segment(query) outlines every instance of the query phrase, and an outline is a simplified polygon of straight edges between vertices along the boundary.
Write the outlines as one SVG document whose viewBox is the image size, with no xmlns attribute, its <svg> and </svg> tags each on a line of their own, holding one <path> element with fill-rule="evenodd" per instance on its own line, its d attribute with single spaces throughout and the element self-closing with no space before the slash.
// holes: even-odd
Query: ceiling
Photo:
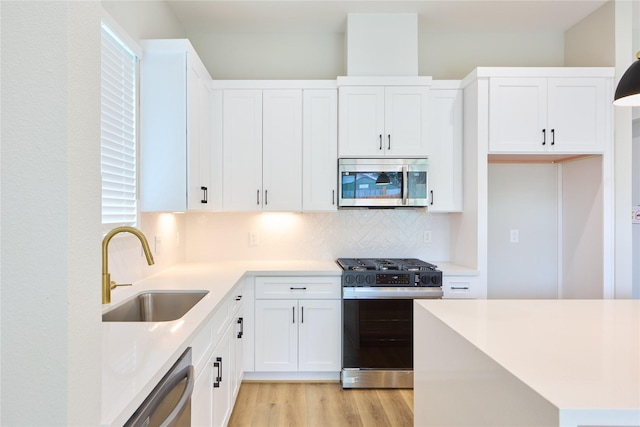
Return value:
<svg viewBox="0 0 640 427">
<path fill-rule="evenodd" d="M 565 31 L 603 5 L 608 0 L 443 0 L 413 1 L 391 0 L 373 1 L 287 0 L 283 1 L 261 0 L 256 1 L 248 0 L 168 0 L 168 4 L 188 33 L 226 33 L 231 32 L 254 33 L 341 33 L 345 31 L 347 13 L 417 13 L 419 17 L 419 32 L 514 31 Z"/>
</svg>

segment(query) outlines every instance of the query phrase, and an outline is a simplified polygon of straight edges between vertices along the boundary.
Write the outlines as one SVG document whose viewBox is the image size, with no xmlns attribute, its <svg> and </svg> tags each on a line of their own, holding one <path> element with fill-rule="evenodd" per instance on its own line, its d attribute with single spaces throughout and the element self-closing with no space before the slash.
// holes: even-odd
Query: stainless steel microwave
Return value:
<svg viewBox="0 0 640 427">
<path fill-rule="evenodd" d="M 423 207 L 428 205 L 428 158 L 410 159 L 374 158 L 370 159 L 339 159 L 338 163 L 339 177 L 339 207 L 367 207 L 371 208 L 412 207 Z"/>
</svg>

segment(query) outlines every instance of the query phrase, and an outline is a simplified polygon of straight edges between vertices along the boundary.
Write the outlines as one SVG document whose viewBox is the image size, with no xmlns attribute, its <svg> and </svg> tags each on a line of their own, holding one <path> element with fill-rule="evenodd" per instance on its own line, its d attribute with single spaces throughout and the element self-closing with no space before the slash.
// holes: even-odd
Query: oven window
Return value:
<svg viewBox="0 0 640 427">
<path fill-rule="evenodd" d="M 409 299 L 401 300 L 363 300 L 343 300 L 344 305 L 343 320 L 343 368 L 400 369 L 413 369 L 413 300 Z"/>
<path fill-rule="evenodd" d="M 389 199 L 402 199 L 402 172 L 341 172 L 342 199 L 372 199 L 376 198 Z M 385 185 L 380 185 L 376 183 L 381 180 L 389 183 Z M 425 186 L 425 196 L 426 194 L 426 184 Z"/>
</svg>

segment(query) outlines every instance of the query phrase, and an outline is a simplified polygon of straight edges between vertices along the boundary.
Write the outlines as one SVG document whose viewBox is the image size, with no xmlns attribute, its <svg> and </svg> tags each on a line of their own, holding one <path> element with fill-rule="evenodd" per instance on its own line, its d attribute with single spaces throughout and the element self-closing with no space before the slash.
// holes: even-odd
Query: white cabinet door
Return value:
<svg viewBox="0 0 640 427">
<path fill-rule="evenodd" d="M 302 191 L 303 199 L 302 211 L 336 211 L 337 205 L 337 91 L 331 89 L 303 90 L 303 93 L 303 187 Z"/>
<path fill-rule="evenodd" d="M 294 300 L 255 300 L 255 371 L 296 371 L 298 367 L 297 355 L 298 339 L 297 335 L 299 318 L 297 312 L 298 303 Z"/>
<path fill-rule="evenodd" d="M 547 130 L 547 78 L 490 78 L 489 101 L 490 111 L 489 118 L 490 152 L 514 152 L 518 153 L 531 152 L 542 152 L 550 140 Z"/>
<path fill-rule="evenodd" d="M 195 382 L 191 400 L 191 422 L 193 427 L 208 427 L 212 425 L 213 383 L 213 363 L 214 357 L 213 354 L 205 364 L 203 370 L 198 377 Z"/>
<path fill-rule="evenodd" d="M 188 156 L 189 162 L 187 184 L 188 209 L 195 211 L 205 211 L 212 210 L 209 200 L 209 190 L 212 190 L 210 173 L 211 169 L 211 106 L 212 102 L 211 91 L 207 83 L 206 72 L 196 64 L 190 64 L 188 83 L 189 88 L 188 111 Z"/>
<path fill-rule="evenodd" d="M 339 371 L 341 366 L 341 300 L 300 300 L 299 304 L 300 320 L 299 326 L 298 357 L 298 371 Z"/>
<path fill-rule="evenodd" d="M 140 207 L 142 211 L 167 211 L 212 210 L 214 205 L 200 202 L 206 199 L 202 187 L 209 188 L 211 132 L 209 74 L 188 41 L 182 40 L 144 40 L 144 60 L 141 64 L 140 91 Z"/>
<path fill-rule="evenodd" d="M 398 87 L 385 87 L 385 132 L 383 136 L 383 149 L 386 157 L 409 157 L 424 156 L 428 155 L 428 141 L 427 134 L 429 89 L 425 87 L 410 87 L 398 86 Z"/>
<path fill-rule="evenodd" d="M 430 204 L 428 210 L 434 212 L 457 212 L 462 211 L 463 198 L 462 185 L 462 117 L 463 97 L 462 90 L 456 89 L 437 90 L 431 89 L 429 96 L 429 138 L 430 142 L 428 180 Z"/>
<path fill-rule="evenodd" d="M 231 389 L 231 383 L 230 379 L 231 369 L 231 355 L 230 348 L 231 334 L 235 328 L 228 327 L 225 334 L 216 347 L 213 352 L 213 361 L 212 365 L 213 373 L 213 392 L 212 425 L 215 427 L 221 427 L 226 426 L 232 410 Z"/>
<path fill-rule="evenodd" d="M 420 157 L 428 154 L 428 140 L 426 134 L 428 91 L 427 87 L 344 86 L 339 88 L 339 157 L 404 157 Z"/>
<path fill-rule="evenodd" d="M 243 318 L 242 313 L 237 313 L 235 319 L 235 323 L 231 325 L 234 331 L 231 337 L 232 354 L 233 362 L 231 376 L 231 401 L 234 403 L 240 387 L 243 375 L 243 359 L 244 355 L 243 348 L 244 332 Z"/>
<path fill-rule="evenodd" d="M 263 192 L 262 211 L 302 211 L 302 90 L 263 90 L 263 124 L 262 147 L 263 152 L 262 183 Z"/>
<path fill-rule="evenodd" d="M 607 80 L 602 78 L 561 77 L 555 78 L 491 78 L 489 99 L 490 153 L 602 153 L 607 139 Z"/>
<path fill-rule="evenodd" d="M 555 152 L 603 153 L 606 137 L 606 116 L 607 112 L 606 87 L 606 80 L 597 78 L 549 78 L 548 83 L 548 127 L 550 148 Z"/>
<path fill-rule="evenodd" d="M 385 112 L 384 101 L 384 87 L 372 86 L 344 86 L 339 88 L 339 157 L 361 157 L 371 156 L 378 157 L 384 155 L 384 116 Z"/>
<path fill-rule="evenodd" d="M 227 211 L 251 211 L 260 210 L 262 201 L 262 90 L 225 90 L 223 96 L 223 208 Z"/>
</svg>

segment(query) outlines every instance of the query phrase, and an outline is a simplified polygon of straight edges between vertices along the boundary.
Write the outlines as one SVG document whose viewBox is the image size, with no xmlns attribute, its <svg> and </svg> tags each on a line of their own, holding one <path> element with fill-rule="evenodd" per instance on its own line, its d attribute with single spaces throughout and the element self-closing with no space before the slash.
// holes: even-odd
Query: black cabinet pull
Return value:
<svg viewBox="0 0 640 427">
<path fill-rule="evenodd" d="M 431 200 L 430 205 L 433 205 L 434 203 L 434 194 L 433 190 L 430 190 Z"/>
<path fill-rule="evenodd" d="M 264 204 L 267 205 L 268 205 L 268 190 L 265 190 L 264 200 Z"/>
<path fill-rule="evenodd" d="M 295 323 L 295 307 L 296 306 L 292 307 L 292 323 Z"/>
<path fill-rule="evenodd" d="M 304 323 L 304 308 L 302 305 L 301 310 L 301 323 Z"/>
<path fill-rule="evenodd" d="M 222 358 L 220 357 L 216 357 L 216 362 L 214 362 L 214 367 L 216 367 L 218 371 L 217 374 L 216 379 L 213 385 L 214 388 L 218 388 L 220 387 L 220 383 L 222 380 Z"/>
<path fill-rule="evenodd" d="M 257 193 L 257 205 L 261 204 L 260 203 L 260 201 L 259 194 L 260 196 L 260 191 L 258 188 Z"/>
<path fill-rule="evenodd" d="M 240 296 L 236 296 L 235 300 L 238 301 L 240 301 L 242 299 L 242 295 L 238 295 Z"/>
<path fill-rule="evenodd" d="M 388 148 L 386 149 L 390 150 L 391 148 L 391 137 L 389 133 L 388 136 Z"/>
<path fill-rule="evenodd" d="M 382 134 L 380 134 L 379 137 L 379 150 L 382 150 Z"/>
<path fill-rule="evenodd" d="M 305 290 L 308 288 L 304 287 L 290 287 L 290 290 Z"/>
<path fill-rule="evenodd" d="M 237 322 L 240 326 L 240 330 L 237 335 L 237 338 L 240 339 L 242 338 L 243 334 L 243 318 L 241 317 L 239 317 L 237 321 Z"/>
<path fill-rule="evenodd" d="M 203 191 L 203 198 L 201 199 L 201 203 L 205 204 L 208 203 L 208 188 L 205 186 L 201 186 L 201 190 Z"/>
<path fill-rule="evenodd" d="M 552 138 L 551 145 L 555 145 L 555 129 L 551 129 L 551 134 Z"/>
<path fill-rule="evenodd" d="M 546 145 L 546 129 L 544 129 L 542 130 L 543 136 L 543 140 L 542 144 L 543 146 Z"/>
<path fill-rule="evenodd" d="M 336 189 L 332 190 L 332 205 L 335 205 L 335 190 Z"/>
</svg>

